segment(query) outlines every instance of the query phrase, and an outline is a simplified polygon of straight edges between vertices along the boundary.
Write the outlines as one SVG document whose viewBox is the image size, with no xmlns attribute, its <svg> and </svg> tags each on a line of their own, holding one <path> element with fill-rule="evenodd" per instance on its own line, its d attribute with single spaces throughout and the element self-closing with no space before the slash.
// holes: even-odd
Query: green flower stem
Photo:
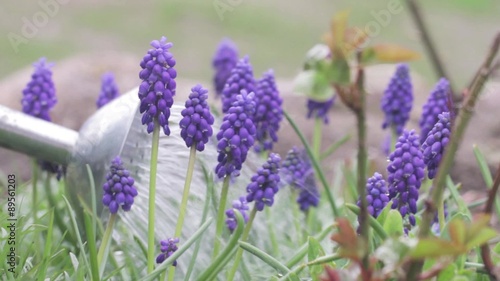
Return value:
<svg viewBox="0 0 500 281">
<path fill-rule="evenodd" d="M 156 118 L 155 117 L 154 124 L 154 128 L 152 142 L 150 169 L 149 195 L 148 218 L 148 241 L 147 264 L 147 273 L 151 273 L 154 269 L 155 255 L 154 257 L 155 249 L 155 203 L 156 183 L 157 163 L 159 143 L 159 135 L 160 127 Z"/>
<path fill-rule="evenodd" d="M 33 174 L 32 179 L 32 188 L 33 214 L 33 218 L 34 224 L 38 224 L 38 220 L 37 216 L 38 210 L 38 203 L 37 205 L 38 199 L 37 185 L 38 177 L 38 167 L 37 160 L 33 158 L 32 165 L 32 170 Z"/>
<path fill-rule="evenodd" d="M 254 206 L 250 214 L 249 219 L 246 225 L 242 235 L 240 239 L 240 241 L 245 242 L 248 238 L 253 222 L 257 212 L 257 209 L 254 203 Z M 227 280 L 232 281 L 234 278 L 235 274 L 237 270 L 242 257 L 243 251 L 242 247 L 241 249 L 240 247 L 237 251 L 235 259 L 233 266 L 229 272 Z"/>
<path fill-rule="evenodd" d="M 395 128 L 391 128 L 391 132 L 390 145 L 389 154 L 395 150 L 395 146 L 399 137 L 399 135 L 397 133 Z"/>
<path fill-rule="evenodd" d="M 472 87 L 468 93 L 462 108 L 459 112 L 452 132 L 451 138 L 442 160 L 439 166 L 437 175 L 434 181 L 434 188 L 430 191 L 430 195 L 425 205 L 426 207 L 422 217 L 422 221 L 420 225 L 419 237 L 424 238 L 429 235 L 432 221 L 437 207 L 443 199 L 443 195 L 446 185 L 446 179 L 450 169 L 453 164 L 455 155 L 458 149 L 459 144 L 472 115 L 476 102 L 487 79 L 490 73 L 490 69 L 493 61 L 500 47 L 500 32 L 496 36 L 485 61 L 478 71 L 478 74 L 474 82 Z M 416 261 L 411 263 L 407 275 L 407 280 L 412 281 L 417 279 L 423 267 L 423 261 Z"/>
<path fill-rule="evenodd" d="M 109 251 L 111 236 L 112 238 L 112 233 L 116 219 L 117 215 L 115 214 L 111 214 L 105 231 L 100 245 L 97 257 L 97 262 L 99 266 L 99 276 L 102 276 L 107 260 L 108 255 Z"/>
<path fill-rule="evenodd" d="M 314 121 L 314 129 L 312 143 L 313 141 L 313 154 L 315 158 L 319 161 L 319 160 L 321 156 L 321 148 L 322 132 L 322 128 L 323 122 L 322 118 L 315 118 Z"/>
<path fill-rule="evenodd" d="M 220 249 L 222 237 L 223 228 L 224 224 L 224 216 L 227 200 L 229 185 L 230 180 L 230 176 L 226 175 L 224 179 L 220 198 L 218 211 L 217 216 L 216 228 L 216 232 L 214 244 L 214 249 L 212 257 L 212 261 L 213 260 L 218 256 Z"/>
<path fill-rule="evenodd" d="M 47 171 L 45 180 L 44 187 L 46 193 L 46 197 L 50 207 L 55 209 L 54 217 L 55 221 L 55 223 L 60 230 L 62 234 L 67 228 L 65 225 L 61 216 L 61 212 L 57 212 L 57 204 L 51 189 L 50 182 L 50 177 L 51 179 L 50 172 L 49 174 Z M 73 238 L 72 235 L 71 231 L 68 231 L 71 239 Z M 95 225 L 94 228 L 95 230 Z"/>
<path fill-rule="evenodd" d="M 275 256 L 277 256 L 279 253 L 279 246 L 277 241 L 275 229 L 271 216 L 270 208 L 265 208 L 265 214 L 268 228 L 269 232 L 270 240 L 272 248 L 273 254 Z"/>
<path fill-rule="evenodd" d="M 179 212 L 179 216 L 177 222 L 174 237 L 180 238 L 181 237 L 183 225 L 187 208 L 187 205 L 190 192 L 190 187 L 192 179 L 196 157 L 196 143 L 191 146 L 186 178 L 184 186 L 183 195 Z M 175 273 L 175 267 L 172 267 L 169 271 L 168 276 L 168 280 L 173 281 Z"/>
<path fill-rule="evenodd" d="M 445 225 L 445 219 L 444 204 L 444 200 L 440 200 L 440 201 L 436 203 L 438 203 L 438 216 L 440 231 L 440 233 L 443 233 Z"/>
<path fill-rule="evenodd" d="M 207 186 L 205 200 L 203 209 L 200 223 L 200 227 L 206 221 L 213 193 L 214 185 L 213 178 L 212 174 L 209 175 L 207 170 L 205 166 L 201 164 L 202 168 L 205 182 Z M 196 262 L 198 254 L 201 244 L 201 239 L 196 241 L 190 262 L 188 268 L 184 277 L 184 281 L 189 281 Z"/>
<path fill-rule="evenodd" d="M 291 118 L 286 111 L 283 111 L 284 116 L 292 127 L 295 132 L 300 139 L 305 148 L 315 170 L 323 186 L 325 191 L 333 213 L 333 217 L 336 218 L 340 217 L 340 213 L 337 207 L 331 191 L 325 177 L 323 172 L 317 160 L 313 155 L 312 151 L 309 145 L 304 136 L 298 128 L 294 121 Z"/>
</svg>

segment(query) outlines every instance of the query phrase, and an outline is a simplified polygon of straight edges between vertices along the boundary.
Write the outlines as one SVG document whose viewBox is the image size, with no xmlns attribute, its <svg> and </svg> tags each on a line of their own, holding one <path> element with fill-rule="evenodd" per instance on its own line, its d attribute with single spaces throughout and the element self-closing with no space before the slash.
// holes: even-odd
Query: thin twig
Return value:
<svg viewBox="0 0 500 281">
<path fill-rule="evenodd" d="M 492 215 L 493 207 L 500 184 L 500 164 L 496 173 L 494 182 L 492 187 L 489 191 L 488 198 L 487 202 L 485 206 L 484 213 L 488 215 Z M 491 258 L 490 251 L 488 244 L 484 244 L 481 248 L 481 255 L 485 268 L 489 275 L 492 280 L 498 280 L 497 276 L 495 272 L 495 266 Z"/>
<path fill-rule="evenodd" d="M 429 235 L 431 224 L 436 211 L 436 203 L 441 202 L 446 185 L 446 178 L 453 163 L 456 152 L 463 135 L 471 117 L 477 100 L 488 76 L 492 63 L 500 48 L 500 32 L 496 36 L 485 61 L 478 71 L 477 78 L 474 84 L 465 100 L 464 104 L 459 113 L 454 127 L 452 133 L 450 141 L 446 149 L 445 154 L 439 166 L 437 176 L 435 180 L 433 188 L 431 189 L 429 198 L 425 203 L 425 210 L 422 216 L 422 221 L 420 225 L 419 237 L 423 238 Z M 407 274 L 407 280 L 415 280 L 421 271 L 423 265 L 423 261 L 413 261 Z"/>
<path fill-rule="evenodd" d="M 408 6 L 412 17 L 419 31 L 420 36 L 425 48 L 427 51 L 434 69 L 438 78 L 445 77 L 450 81 L 450 87 L 455 99 L 461 98 L 455 95 L 450 78 L 447 74 L 443 63 L 436 50 L 435 45 L 430 36 L 425 24 L 419 7 L 415 0 L 407 0 Z"/>
</svg>

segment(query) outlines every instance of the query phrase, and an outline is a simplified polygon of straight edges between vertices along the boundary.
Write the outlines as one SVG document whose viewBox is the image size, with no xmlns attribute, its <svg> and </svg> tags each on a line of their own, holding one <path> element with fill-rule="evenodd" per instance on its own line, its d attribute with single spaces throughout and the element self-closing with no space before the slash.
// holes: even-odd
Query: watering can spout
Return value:
<svg viewBox="0 0 500 281">
<path fill-rule="evenodd" d="M 69 163 L 75 145 L 78 138 L 78 132 L 66 128 L 25 114 L 0 105 L 0 146 L 29 155 L 35 158 L 65 165 Z"/>
</svg>

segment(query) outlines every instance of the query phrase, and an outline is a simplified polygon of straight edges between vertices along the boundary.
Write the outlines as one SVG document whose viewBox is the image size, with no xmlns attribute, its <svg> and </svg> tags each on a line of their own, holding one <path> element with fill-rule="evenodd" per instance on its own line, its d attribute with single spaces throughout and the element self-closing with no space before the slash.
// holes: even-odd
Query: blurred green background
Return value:
<svg viewBox="0 0 500 281">
<path fill-rule="evenodd" d="M 291 77 L 296 74 L 302 63 L 305 52 L 314 44 L 321 41 L 322 34 L 328 30 L 331 17 L 335 12 L 345 9 L 351 10 L 351 24 L 362 27 L 375 20 L 374 13 L 387 9 L 390 1 L 402 6 L 402 12 L 392 15 L 388 25 L 381 28 L 379 34 L 371 38 L 371 42 L 387 42 L 396 43 L 423 53 L 421 42 L 403 0 L 315 0 L 311 1 L 287 0 L 177 0 L 171 1 L 149 0 L 140 1 L 124 0 L 92 0 L 86 1 L 68 0 L 13 1 L 1 0 L 0 5 L 0 52 L 1 56 L 0 79 L 17 70 L 27 66 L 43 55 L 51 61 L 57 61 L 78 53 L 97 52 L 104 50 L 126 51 L 141 57 L 149 47 L 149 42 L 164 35 L 175 45 L 172 51 L 177 59 L 179 75 L 191 78 L 207 80 L 211 75 L 211 57 L 219 41 L 226 36 L 231 38 L 237 43 L 241 55 L 250 54 L 256 75 L 269 68 L 274 68 L 279 77 Z M 455 85 L 459 87 L 465 85 L 482 60 L 494 34 L 500 30 L 500 0 L 420 0 L 421 6 L 430 30 Z M 16 52 L 9 38 L 14 33 L 22 37 L 23 17 L 33 23 L 33 17 L 44 11 L 39 3 L 56 3 L 58 10 L 25 42 L 18 45 Z M 427 61 L 423 59 L 413 63 L 413 68 L 433 82 L 435 77 Z M 220 17 L 215 7 L 230 7 Z"/>
</svg>

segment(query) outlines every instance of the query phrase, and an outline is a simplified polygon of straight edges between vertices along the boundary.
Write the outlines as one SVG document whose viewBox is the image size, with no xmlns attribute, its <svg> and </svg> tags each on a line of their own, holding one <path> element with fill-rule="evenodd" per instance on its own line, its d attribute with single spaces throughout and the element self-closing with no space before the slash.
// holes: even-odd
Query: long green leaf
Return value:
<svg viewBox="0 0 500 281">
<path fill-rule="evenodd" d="M 245 250 L 246 251 L 252 254 L 260 259 L 270 266 L 277 270 L 280 274 L 285 274 L 287 273 L 291 270 L 270 255 L 261 250 L 254 246 L 246 242 L 240 241 L 239 242 L 239 246 Z"/>
<path fill-rule="evenodd" d="M 91 169 L 89 164 L 86 164 L 86 167 L 90 185 L 91 200 L 92 214 L 91 212 L 92 216 L 91 215 L 92 222 L 93 236 L 96 237 L 97 221 L 96 223 L 97 210 L 96 201 L 97 203 L 96 196 L 96 190 L 95 183 L 92 170 Z"/>
<path fill-rule="evenodd" d="M 235 212 L 236 217 L 237 221 L 237 226 L 233 233 L 229 242 L 222 252 L 220 253 L 207 269 L 202 272 L 198 277 L 197 280 L 201 281 L 208 280 L 213 280 L 226 264 L 230 261 L 232 257 L 236 252 L 238 241 L 242 234 L 244 229 L 245 224 L 244 219 L 240 212 Z"/>
<path fill-rule="evenodd" d="M 370 226 L 371 226 L 382 240 L 383 240 L 387 239 L 388 235 L 380 224 L 373 216 L 369 216 L 368 218 Z M 350 203 L 347 203 L 345 204 L 348 209 L 357 215 L 359 215 L 360 209 L 359 211 L 359 207 L 355 205 Z"/>
<path fill-rule="evenodd" d="M 481 172 L 481 173 L 486 184 L 488 189 L 491 189 L 493 185 L 493 178 L 488 166 L 487 162 L 484 156 L 477 146 L 475 144 L 473 147 L 473 151 Z M 500 217 L 500 202 L 496 196 L 494 207 L 495 205 L 496 215 Z"/>
<path fill-rule="evenodd" d="M 320 161 L 324 160 L 326 158 L 332 154 L 339 148 L 348 141 L 351 137 L 350 135 L 345 135 L 345 136 L 341 138 L 341 139 L 334 143 L 323 152 L 320 157 Z"/>
<path fill-rule="evenodd" d="M 63 196 L 63 200 L 64 200 L 68 209 L 68 212 L 70 216 L 70 220 L 76 235 L 77 240 L 80 248 L 80 252 L 83 256 L 84 264 L 85 262 L 85 266 L 89 271 L 88 273 L 90 277 L 92 274 L 90 271 L 90 265 L 89 265 L 85 250 L 84 244 L 83 244 L 82 240 L 76 219 L 75 214 L 75 212 L 71 206 L 71 205 L 68 200 L 65 196 Z"/>
<path fill-rule="evenodd" d="M 309 157 L 318 176 L 322 184 L 327 195 L 328 200 L 335 219 L 341 215 L 337 207 L 331 191 L 325 177 L 323 172 L 317 160 L 314 156 L 310 147 L 307 141 L 304 136 L 298 128 L 294 121 L 291 118 L 286 111 L 283 111 L 285 117 L 294 130 L 297 135 L 300 139 L 306 150 Z"/>
<path fill-rule="evenodd" d="M 96 281 L 100 280 L 98 264 L 97 257 L 97 250 L 95 232 L 95 226 L 93 223 L 92 215 L 85 211 L 84 212 L 84 220 L 85 228 L 90 255 L 90 262 L 91 268 L 92 280 Z"/>
<path fill-rule="evenodd" d="M 290 268 L 297 264 L 298 263 L 304 258 L 307 253 L 308 249 L 308 244 L 306 241 L 306 243 L 302 245 L 299 249 L 286 263 L 286 267 Z M 332 232 L 333 229 L 333 225 L 329 225 L 314 237 L 317 241 L 322 241 L 328 234 Z"/>
<path fill-rule="evenodd" d="M 210 225 L 214 219 L 208 218 L 204 224 L 179 248 L 159 266 L 149 274 L 138 281 L 150 281 L 155 279 L 161 274 L 178 258 L 198 239 L 200 238 Z"/>
<path fill-rule="evenodd" d="M 43 260 L 41 267 L 40 272 L 38 272 L 38 280 L 41 281 L 45 280 L 48 266 L 49 266 L 49 262 L 51 255 L 52 240 L 53 238 L 54 213 L 53 209 L 52 209 L 49 214 L 49 223 L 48 228 L 47 239 L 45 245 L 43 256 L 42 260 Z"/>
</svg>

